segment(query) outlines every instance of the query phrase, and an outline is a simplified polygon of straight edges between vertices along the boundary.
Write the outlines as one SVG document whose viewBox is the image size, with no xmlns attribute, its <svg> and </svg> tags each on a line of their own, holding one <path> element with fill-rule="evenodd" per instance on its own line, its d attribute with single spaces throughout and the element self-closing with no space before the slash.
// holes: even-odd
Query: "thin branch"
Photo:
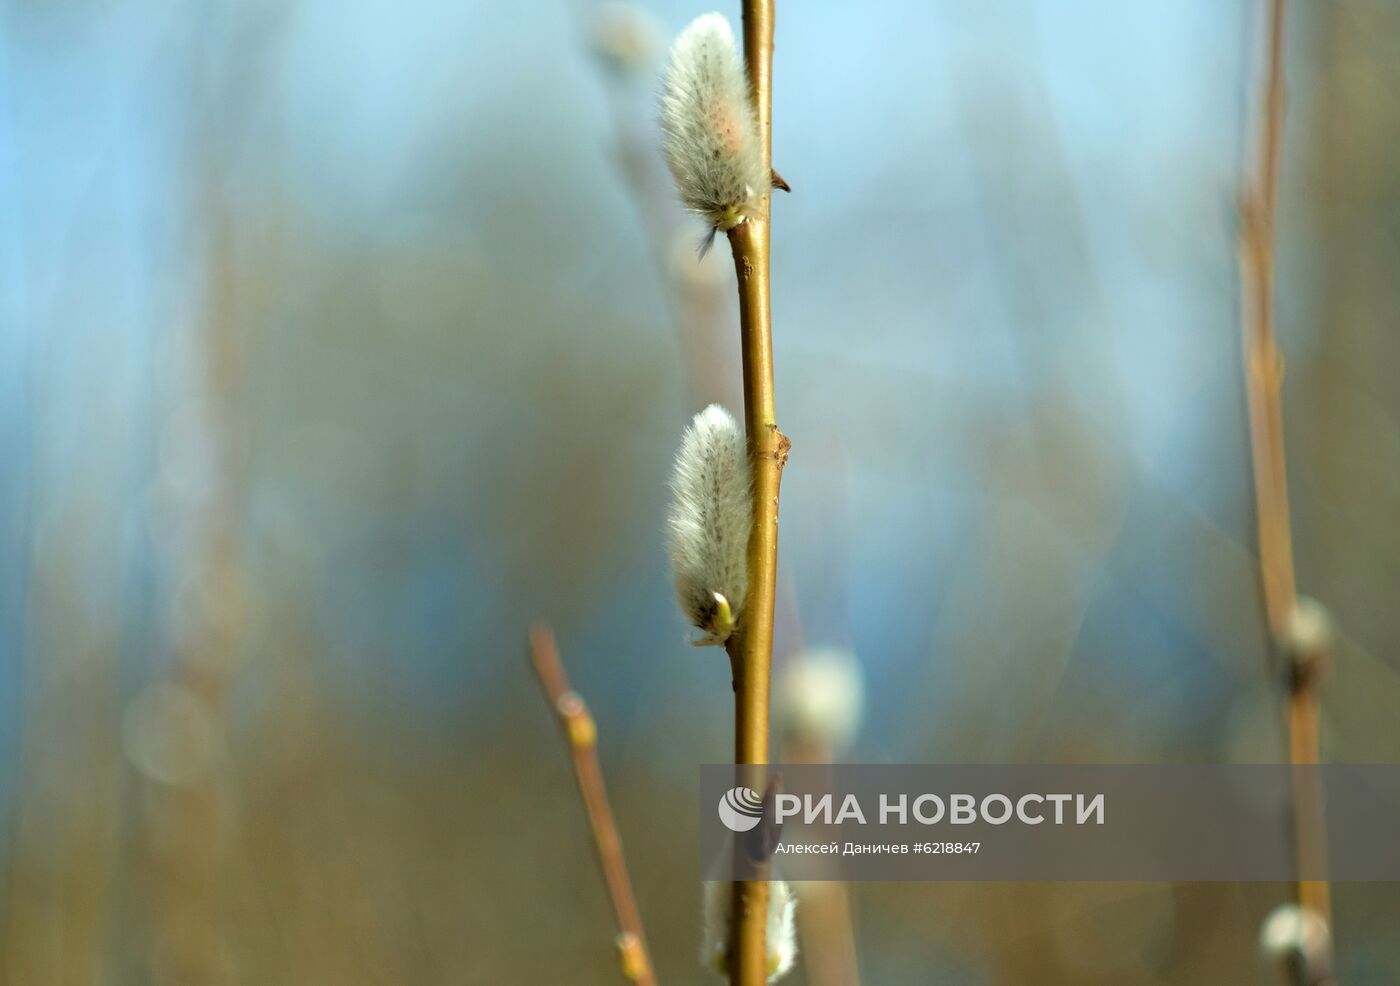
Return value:
<svg viewBox="0 0 1400 986">
<path fill-rule="evenodd" d="M 1243 192 L 1240 245 L 1242 333 L 1258 531 L 1260 570 L 1267 622 L 1272 640 L 1295 663 L 1290 675 L 1287 713 L 1290 764 L 1299 767 L 1321 762 L 1318 685 L 1326 655 L 1306 654 L 1307 668 L 1300 668 L 1293 627 L 1298 613 L 1284 449 L 1281 398 L 1283 360 L 1275 339 L 1275 230 L 1283 107 L 1284 0 L 1268 0 L 1264 93 L 1259 109 L 1256 173 Z M 1320 789 L 1312 773 L 1295 770 L 1293 820 L 1298 862 L 1304 873 L 1325 869 L 1325 835 Z M 1296 890 L 1298 904 L 1316 912 L 1331 926 L 1330 891 L 1326 880 L 1299 880 Z"/>
<path fill-rule="evenodd" d="M 558 718 L 568 745 L 577 782 L 593 837 L 596 855 L 608 889 L 619 930 L 617 943 L 623 976 L 641 986 L 657 986 L 639 910 L 627 871 L 621 840 L 613 817 L 596 751 L 596 725 L 583 699 L 571 689 L 551 631 L 545 626 L 535 626 L 530 630 L 529 641 L 532 663 L 543 690 Z"/>
<path fill-rule="evenodd" d="M 1283 438 L 1280 392 L 1284 365 L 1274 335 L 1275 254 L 1274 241 L 1279 147 L 1282 123 L 1282 54 L 1283 0 L 1269 0 L 1269 38 L 1264 99 L 1260 110 L 1257 176 L 1243 194 L 1240 251 L 1242 278 L 1241 300 L 1246 382 L 1254 472 L 1261 571 L 1269 630 L 1277 641 L 1286 637 L 1296 597 Z"/>
<path fill-rule="evenodd" d="M 769 265 L 771 188 L 763 188 L 760 202 L 748 219 L 729 232 L 738 281 L 745 424 L 753 470 L 753 521 L 748 550 L 749 592 L 741 622 L 729 646 L 735 689 L 735 762 L 741 765 L 768 763 L 769 701 L 775 591 L 779 485 L 790 444 L 776 424 L 770 312 Z M 775 0 L 743 0 L 743 41 L 750 96 L 754 105 L 765 174 L 771 172 L 771 85 Z M 768 887 L 764 880 L 735 881 L 732 938 L 729 949 L 731 984 L 759 986 L 767 981 L 766 928 Z"/>
</svg>

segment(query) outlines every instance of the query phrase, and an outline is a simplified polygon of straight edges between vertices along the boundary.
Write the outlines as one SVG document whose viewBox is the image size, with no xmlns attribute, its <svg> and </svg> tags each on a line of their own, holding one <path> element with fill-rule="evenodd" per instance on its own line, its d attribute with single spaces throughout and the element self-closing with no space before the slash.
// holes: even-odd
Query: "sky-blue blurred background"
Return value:
<svg viewBox="0 0 1400 986">
<path fill-rule="evenodd" d="M 719 652 L 690 648 L 663 556 L 665 481 L 683 423 L 711 399 L 738 405 L 737 347 L 726 249 L 697 260 L 701 228 L 676 207 L 658 155 L 653 92 L 667 39 L 706 7 L 591 4 L 15 0 L 0 7 L 0 982 L 14 983 L 612 982 L 609 923 L 563 753 L 523 656 L 526 627 L 547 620 L 600 723 L 603 756 L 663 981 L 699 981 L 692 801 L 696 765 L 729 755 L 729 670 Z M 863 670 L 866 714 L 849 758 L 882 761 L 1272 761 L 1284 755 L 1278 671 L 1267 656 L 1258 593 L 1238 323 L 1237 212 L 1263 18 L 1257 4 L 1216 0 L 778 3 L 773 161 L 795 190 L 774 200 L 772 281 L 778 420 L 795 445 L 783 482 L 778 662 L 820 645 L 849 649 Z M 1289 5 L 1278 312 L 1299 589 L 1326 602 L 1343 633 L 1324 704 L 1324 749 L 1333 760 L 1388 760 L 1400 753 L 1400 571 L 1397 293 L 1400 9 L 1379 0 Z M 852 889 L 866 983 L 1274 982 L 1256 954 L 1255 930 L 1285 886 L 865 886 Z M 1342 983 L 1400 981 L 1393 890 L 1358 884 L 1335 893 Z"/>
</svg>

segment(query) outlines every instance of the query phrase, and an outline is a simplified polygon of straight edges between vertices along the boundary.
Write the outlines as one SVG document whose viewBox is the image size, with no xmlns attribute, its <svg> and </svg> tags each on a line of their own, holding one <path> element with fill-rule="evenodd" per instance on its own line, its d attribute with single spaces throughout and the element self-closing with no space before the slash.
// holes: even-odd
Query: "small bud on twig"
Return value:
<svg viewBox="0 0 1400 986">
<path fill-rule="evenodd" d="M 650 972 L 646 951 L 640 939 L 635 933 L 624 931 L 617 936 L 616 941 L 622 973 L 629 982 L 638 982 Z"/>
<path fill-rule="evenodd" d="M 795 924 L 796 899 L 786 881 L 774 880 L 769 883 L 767 923 L 765 932 L 768 982 L 775 982 L 793 967 L 797 951 Z M 703 885 L 703 936 L 701 964 L 722 976 L 728 970 L 728 950 L 733 902 L 733 884 L 726 881 L 705 881 Z"/>
<path fill-rule="evenodd" d="M 560 696 L 556 704 L 556 710 L 564 722 L 567 736 L 571 745 L 577 749 L 592 747 L 596 743 L 597 735 L 596 725 L 583 698 L 571 690 Z"/>
<path fill-rule="evenodd" d="M 684 434 L 674 467 L 669 525 L 669 547 L 678 599 L 689 621 L 706 633 L 696 644 L 724 644 L 742 613 L 748 586 L 746 551 L 751 527 L 750 466 L 744 433 L 733 417 L 720 405 L 711 405 L 697 415 Z"/>
<path fill-rule="evenodd" d="M 721 14 L 713 13 L 700 16 L 684 30 L 673 45 L 663 82 L 661 109 L 665 156 L 685 205 L 706 218 L 713 230 L 725 232 L 744 222 L 772 182 L 771 171 L 764 167 L 756 120 L 749 99 L 743 67 L 729 23 Z"/>
<path fill-rule="evenodd" d="M 1317 600 L 1301 595 L 1296 599 L 1288 625 L 1285 647 L 1290 663 L 1291 677 L 1296 688 L 1309 688 L 1316 685 L 1326 671 L 1333 645 L 1334 632 L 1332 620 L 1326 608 Z"/>
<path fill-rule="evenodd" d="M 1266 956 L 1284 965 L 1293 981 L 1301 986 L 1317 986 L 1328 981 L 1331 974 L 1331 936 L 1326 921 L 1315 911 L 1292 904 L 1285 904 L 1274 909 L 1265 920 L 1260 933 L 1260 946 Z"/>
</svg>

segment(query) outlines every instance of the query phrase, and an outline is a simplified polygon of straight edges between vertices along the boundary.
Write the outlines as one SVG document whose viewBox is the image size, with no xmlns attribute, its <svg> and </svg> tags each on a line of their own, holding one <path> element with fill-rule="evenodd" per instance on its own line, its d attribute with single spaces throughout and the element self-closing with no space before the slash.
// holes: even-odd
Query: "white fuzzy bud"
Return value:
<svg viewBox="0 0 1400 986">
<path fill-rule="evenodd" d="M 813 649 L 786 664 L 780 675 L 777 690 L 779 714 L 785 738 L 794 743 L 823 748 L 830 752 L 838 752 L 848 746 L 859 728 L 863 701 L 863 684 L 859 666 L 853 654 L 835 649 Z"/>
<path fill-rule="evenodd" d="M 789 885 L 783 881 L 775 880 L 768 883 L 768 904 L 765 936 L 767 955 L 768 982 L 775 982 L 792 969 L 797 953 L 795 918 L 796 899 Z M 705 881 L 703 885 L 703 939 L 701 955 L 701 964 L 722 976 L 727 973 L 733 899 L 733 883 L 725 881 Z"/>
<path fill-rule="evenodd" d="M 669 522 L 669 548 L 678 600 L 688 620 L 706 634 L 696 644 L 723 644 L 732 631 L 744 605 L 748 586 L 747 547 L 751 525 L 750 466 L 744 432 L 729 412 L 716 403 L 697 414 L 683 436 L 674 467 Z"/>
<path fill-rule="evenodd" d="M 726 231 L 745 221 L 771 181 L 771 173 L 765 171 L 756 122 L 741 61 L 730 25 L 722 15 L 713 12 L 697 18 L 680 35 L 673 45 L 662 88 L 661 111 L 665 156 L 684 204 L 704 217 L 715 230 Z"/>
<path fill-rule="evenodd" d="M 1317 685 L 1326 671 L 1334 645 L 1335 631 L 1331 617 L 1325 606 L 1311 597 L 1299 596 L 1296 601 L 1287 626 L 1284 646 L 1291 663 L 1291 669 L 1295 685 L 1309 687 Z"/>
<path fill-rule="evenodd" d="M 1260 933 L 1260 946 L 1266 956 L 1283 964 L 1295 981 L 1313 986 L 1327 981 L 1330 977 L 1331 959 L 1331 936 L 1326 921 L 1315 911 L 1292 904 L 1284 904 L 1274 909 L 1265 920 Z"/>
</svg>

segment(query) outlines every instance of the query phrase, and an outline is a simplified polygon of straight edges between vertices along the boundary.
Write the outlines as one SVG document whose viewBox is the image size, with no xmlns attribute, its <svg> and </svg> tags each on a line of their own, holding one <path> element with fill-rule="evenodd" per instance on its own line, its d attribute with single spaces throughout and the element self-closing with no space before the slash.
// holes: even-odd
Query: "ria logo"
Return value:
<svg viewBox="0 0 1400 986">
<path fill-rule="evenodd" d="M 728 790 L 719 801 L 718 808 L 719 817 L 725 826 L 735 832 L 748 832 L 759 824 L 763 815 L 763 805 L 761 797 L 750 788 L 740 786 Z"/>
</svg>

